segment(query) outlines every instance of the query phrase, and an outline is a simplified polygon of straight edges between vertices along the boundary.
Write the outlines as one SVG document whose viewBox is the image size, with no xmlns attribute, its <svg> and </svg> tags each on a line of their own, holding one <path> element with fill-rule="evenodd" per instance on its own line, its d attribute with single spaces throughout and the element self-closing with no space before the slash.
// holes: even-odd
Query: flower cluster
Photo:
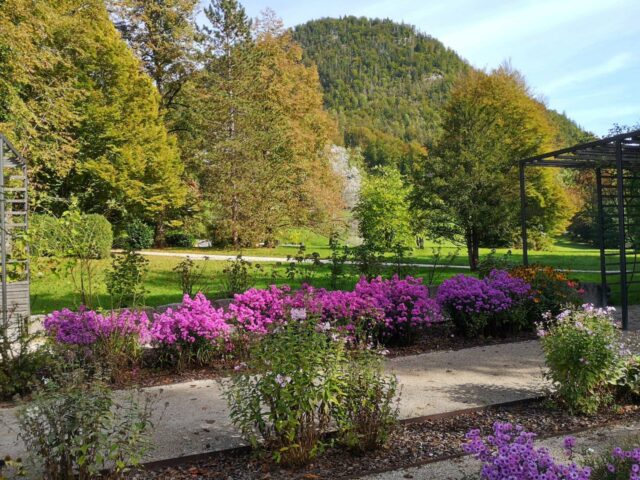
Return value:
<svg viewBox="0 0 640 480">
<path fill-rule="evenodd" d="M 545 324 L 540 324 L 538 332 L 545 355 L 545 362 L 548 368 L 548 376 L 553 382 L 558 396 L 562 403 L 570 409 L 586 413 L 591 413 L 612 401 L 612 388 L 621 375 L 621 366 L 628 351 L 621 342 L 621 335 L 611 316 L 612 308 L 602 309 L 587 304 L 578 309 L 567 309 L 559 313 L 552 322 L 552 314 L 546 314 Z"/>
<path fill-rule="evenodd" d="M 198 293 L 192 300 L 188 295 L 184 295 L 182 304 L 175 309 L 169 308 L 163 313 L 155 316 L 150 332 L 153 341 L 167 345 L 184 342 L 193 343 L 201 339 L 212 341 L 227 339 L 232 327 L 227 323 L 225 314 L 223 309 L 216 309 L 202 293 Z"/>
<path fill-rule="evenodd" d="M 400 279 L 397 275 L 389 280 L 384 280 L 379 277 L 368 281 L 362 277 L 356 286 L 354 293 L 359 297 L 366 300 L 371 306 L 380 312 L 382 319 L 382 337 L 395 337 L 410 336 L 420 329 L 442 321 L 439 305 L 430 297 L 428 288 L 423 284 L 421 279 L 408 276 L 404 279 Z"/>
<path fill-rule="evenodd" d="M 492 270 L 488 276 L 482 279 L 460 274 L 444 281 L 438 291 L 437 300 L 440 305 L 466 314 L 481 313 L 497 313 L 505 311 L 526 300 L 530 295 L 531 286 L 523 279 L 511 276 L 508 272 L 501 270 Z"/>
<path fill-rule="evenodd" d="M 495 422 L 493 435 L 483 438 L 477 429 L 471 431 L 466 434 L 467 442 L 463 447 L 465 452 L 472 454 L 483 463 L 480 477 L 487 480 L 536 480 L 540 479 L 551 480 L 589 480 L 592 470 L 588 467 L 580 467 L 574 463 L 566 464 L 561 464 L 556 461 L 546 448 L 537 448 L 534 444 L 535 434 L 525 431 L 521 426 L 508 423 Z"/>
<path fill-rule="evenodd" d="M 625 450 L 619 447 L 615 447 L 611 453 L 611 456 L 605 467 L 608 473 L 617 475 L 614 478 L 622 478 L 622 476 L 628 474 L 629 480 L 640 480 L 640 447 L 628 450 Z"/>
<path fill-rule="evenodd" d="M 570 280 L 564 272 L 561 272 L 549 266 L 537 265 L 530 265 L 528 266 L 520 266 L 512 268 L 509 272 L 511 276 L 520 278 L 531 285 L 531 291 L 532 299 L 537 311 L 538 316 L 547 311 L 551 311 L 553 315 L 557 315 L 560 311 L 568 305 L 577 306 L 582 302 L 582 295 L 584 291 L 576 281 Z"/>
<path fill-rule="evenodd" d="M 44 321 L 44 327 L 48 334 L 56 339 L 60 343 L 75 345 L 92 345 L 101 338 L 117 335 L 122 336 L 134 336 L 140 344 L 146 344 L 150 341 L 149 320 L 145 313 L 126 310 L 118 312 L 112 312 L 105 315 L 81 306 L 77 312 L 66 309 L 55 311 L 47 316 Z"/>
<path fill-rule="evenodd" d="M 258 289 L 252 288 L 241 294 L 236 294 L 233 301 L 229 306 L 229 315 L 237 324 L 242 329 L 248 332 L 264 334 L 268 333 L 270 327 L 278 324 L 284 321 L 286 310 L 285 299 L 290 291 L 290 287 L 284 285 L 281 289 L 274 285 L 266 289 Z"/>
</svg>

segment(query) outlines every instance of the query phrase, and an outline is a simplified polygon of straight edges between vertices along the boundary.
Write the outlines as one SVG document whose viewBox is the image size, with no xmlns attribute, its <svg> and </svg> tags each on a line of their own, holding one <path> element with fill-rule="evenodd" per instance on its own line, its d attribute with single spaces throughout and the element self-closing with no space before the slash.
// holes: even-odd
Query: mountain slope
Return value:
<svg viewBox="0 0 640 480">
<path fill-rule="evenodd" d="M 307 22 L 294 28 L 294 38 L 303 48 L 305 62 L 316 64 L 325 93 L 325 105 L 337 115 L 346 146 L 361 146 L 366 164 L 370 167 L 377 165 L 394 164 L 405 170 L 426 152 L 439 135 L 441 126 L 440 112 L 458 75 L 472 67 L 455 52 L 443 45 L 440 41 L 418 31 L 412 26 L 386 20 L 350 17 L 337 19 L 327 18 Z M 558 145 L 563 146 L 575 143 L 585 137 L 586 133 L 565 116 L 554 111 L 549 111 L 550 120 L 558 129 Z"/>
</svg>

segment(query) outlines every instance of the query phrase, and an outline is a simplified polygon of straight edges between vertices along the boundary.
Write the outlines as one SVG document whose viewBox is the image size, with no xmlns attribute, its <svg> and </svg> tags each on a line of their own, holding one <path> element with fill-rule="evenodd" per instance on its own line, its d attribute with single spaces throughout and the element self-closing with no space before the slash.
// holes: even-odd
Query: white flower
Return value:
<svg viewBox="0 0 640 480">
<path fill-rule="evenodd" d="M 331 326 L 330 322 L 325 322 L 317 325 L 317 331 L 322 332 L 328 332 L 330 329 L 331 331 Z"/>
<path fill-rule="evenodd" d="M 291 311 L 291 319 L 296 321 L 305 320 L 307 317 L 307 313 L 305 308 L 292 308 Z"/>
<path fill-rule="evenodd" d="M 291 378 L 290 376 L 284 376 L 280 374 L 278 374 L 275 379 L 276 383 L 282 388 L 283 388 L 290 383 L 292 379 Z"/>
</svg>

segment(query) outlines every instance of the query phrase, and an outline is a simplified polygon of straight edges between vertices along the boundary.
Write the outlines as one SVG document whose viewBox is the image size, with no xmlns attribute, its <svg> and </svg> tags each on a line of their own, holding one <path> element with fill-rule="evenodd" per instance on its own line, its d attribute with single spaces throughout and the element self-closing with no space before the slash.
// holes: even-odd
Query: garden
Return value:
<svg viewBox="0 0 640 480">
<path fill-rule="evenodd" d="M 351 478 L 424 465 L 451 458 L 475 458 L 478 464 L 470 478 L 535 478 L 582 479 L 637 478 L 640 459 L 635 433 L 609 449 L 587 452 L 572 435 L 614 425 L 635 425 L 640 419 L 640 359 L 635 342 L 626 345 L 612 310 L 583 305 L 582 284 L 556 269 L 540 265 L 514 266 L 494 254 L 487 257 L 474 275 L 456 273 L 438 283 L 401 272 L 402 264 L 375 270 L 380 264 L 353 265 L 360 275 L 355 283 L 346 279 L 345 264 L 334 259 L 342 250 L 333 246 L 334 261 L 320 267 L 327 270 L 323 287 L 314 282 L 319 274 L 312 257 L 295 258 L 281 267 L 285 275 L 264 289 L 256 285 L 256 266 L 240 257 L 225 263 L 218 274 L 225 301 L 207 297 L 202 288 L 207 273 L 190 258 L 177 263 L 172 274 L 183 293 L 182 301 L 156 309 L 147 305 L 144 279 L 149 261 L 132 249 L 114 256 L 104 277 L 110 308 L 96 300 L 94 284 L 98 282 L 98 244 L 86 230 L 65 242 L 80 254 L 40 254 L 48 269 L 73 271 L 77 298 L 84 300 L 78 307 L 57 309 L 43 316 L 40 330 L 15 317 L 3 329 L 1 384 L 4 410 L 15 415 L 19 451 L 3 463 L 3 475 L 52 478 Z M 513 348 L 523 356 L 527 348 L 539 349 L 544 368 L 544 388 L 527 398 L 423 416 L 406 412 L 412 389 L 388 366 L 416 359 L 427 362 L 431 355 L 455 356 L 490 346 Z M 197 455 L 154 454 L 166 414 L 190 408 L 186 396 L 175 406 L 163 401 L 162 389 L 187 385 L 195 387 L 194 380 L 217 386 L 204 394 L 205 405 L 222 405 L 231 433 L 221 426 L 222 447 L 200 449 Z M 537 435 L 566 438 L 560 455 L 538 445 Z M 216 432 L 216 422 L 209 419 L 202 432 Z M 179 436 L 182 428 L 179 421 L 170 432 Z M 75 222 L 72 213 L 61 222 Z"/>
</svg>

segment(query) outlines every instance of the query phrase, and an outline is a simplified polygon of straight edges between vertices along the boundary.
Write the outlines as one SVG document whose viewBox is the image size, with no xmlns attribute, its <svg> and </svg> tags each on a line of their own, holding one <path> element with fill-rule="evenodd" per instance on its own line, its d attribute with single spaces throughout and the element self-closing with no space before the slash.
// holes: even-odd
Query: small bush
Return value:
<svg viewBox="0 0 640 480">
<path fill-rule="evenodd" d="M 382 356 L 370 351 L 363 350 L 354 352 L 346 368 L 344 379 L 344 388 L 342 398 L 336 409 L 336 418 L 340 441 L 350 449 L 360 452 L 369 451 L 380 447 L 385 444 L 392 429 L 396 423 L 398 412 L 398 404 L 396 397 L 398 386 L 396 377 L 392 375 L 385 375 Z"/>
<path fill-rule="evenodd" d="M 585 413 L 594 413 L 601 407 L 613 401 L 612 386 L 618 379 L 622 360 L 620 349 L 620 333 L 613 321 L 608 310 L 598 309 L 587 305 L 579 310 L 566 310 L 558 315 L 554 321 L 550 322 L 547 330 L 539 330 L 549 377 L 553 383 L 559 400 L 570 410 Z"/>
<path fill-rule="evenodd" d="M 175 309 L 169 308 L 163 313 L 155 316 L 150 332 L 152 340 L 160 349 L 161 361 L 175 366 L 179 369 L 189 365 L 206 365 L 223 352 L 229 347 L 228 343 L 231 327 L 227 322 L 223 309 L 216 309 L 202 293 L 198 293 L 193 299 L 185 294 L 182 304 Z"/>
<path fill-rule="evenodd" d="M 115 400 L 112 390 L 99 378 L 88 377 L 84 369 L 68 369 L 55 377 L 47 380 L 35 393 L 31 401 L 20 408 L 18 415 L 21 438 L 41 469 L 37 477 L 49 480 L 86 480 L 99 477 L 101 469 L 109 467 L 118 475 L 139 464 L 149 448 L 150 406 L 148 399 L 141 403 L 135 395 L 121 402 Z"/>
<path fill-rule="evenodd" d="M 478 276 L 481 278 L 485 278 L 494 270 L 507 270 L 515 266 L 511 257 L 512 253 L 509 249 L 506 254 L 500 256 L 497 254 L 495 248 L 490 253 L 483 258 L 481 258 L 478 264 Z"/>
<path fill-rule="evenodd" d="M 190 248 L 194 246 L 196 240 L 194 236 L 185 232 L 176 231 L 167 233 L 165 238 L 167 246 L 171 247 L 175 247 Z"/>
<path fill-rule="evenodd" d="M 149 261 L 141 255 L 132 250 L 128 250 L 124 255 L 117 255 L 113 258 L 111 270 L 107 272 L 106 277 L 107 290 L 111 297 L 113 308 L 128 307 L 135 307 L 144 305 L 146 292 L 144 284 L 148 269 Z"/>
<path fill-rule="evenodd" d="M 44 327 L 50 338 L 54 340 L 58 346 L 75 352 L 79 361 L 97 365 L 111 372 L 113 379 L 117 381 L 124 374 L 126 369 L 138 364 L 142 355 L 142 346 L 150 341 L 148 316 L 143 312 L 123 311 L 103 314 L 82 307 L 76 312 L 66 309 L 51 313 L 44 319 Z"/>
<path fill-rule="evenodd" d="M 488 276 L 482 279 L 464 275 L 457 275 L 443 282 L 438 291 L 437 300 L 440 305 L 448 314 L 452 320 L 458 332 L 466 336 L 483 335 L 503 335 L 529 328 L 533 328 L 533 323 L 529 322 L 527 312 L 530 295 L 530 286 L 522 279 L 510 276 L 507 272 L 499 270 L 493 270 Z"/>
<path fill-rule="evenodd" d="M 36 380 L 48 371 L 51 366 L 50 357 L 50 352 L 46 345 L 38 345 L 40 336 L 29 332 L 30 325 L 29 320 L 9 312 L 6 322 L 0 318 L 0 399 L 5 400 L 9 399 L 16 395 L 27 395 L 35 385 Z"/>
<path fill-rule="evenodd" d="M 126 224 L 125 229 L 128 239 L 128 244 L 129 248 L 136 250 L 152 248 L 154 240 L 154 229 L 139 219 L 134 219 Z"/>
<path fill-rule="evenodd" d="M 100 259 L 109 258 L 113 242 L 113 234 L 111 225 L 104 216 L 97 214 L 83 214 L 77 213 L 59 218 L 49 215 L 36 214 L 32 216 L 30 227 L 30 246 L 34 255 L 43 256 L 81 258 L 96 258 Z"/>
<path fill-rule="evenodd" d="M 187 257 L 176 265 L 172 270 L 177 274 L 183 295 L 193 296 L 198 290 L 202 291 L 202 280 L 205 273 L 203 267 L 197 267 L 191 258 Z"/>
<path fill-rule="evenodd" d="M 223 286 L 223 293 L 229 297 L 235 294 L 240 294 L 246 291 L 255 285 L 257 274 L 262 271 L 261 265 L 255 265 L 245 259 L 239 254 L 235 260 L 228 261 L 226 266 L 223 270 L 222 282 Z"/>
<path fill-rule="evenodd" d="M 250 289 L 240 294 L 236 294 L 233 301 L 229 306 L 229 313 L 235 324 L 240 330 L 251 333 L 265 334 L 284 321 L 287 307 L 285 304 L 286 298 L 290 291 L 290 287 L 284 286 L 280 288 L 272 285 L 267 289 Z"/>
<path fill-rule="evenodd" d="M 590 480 L 637 480 L 640 476 L 640 447 L 633 447 L 629 449 L 625 449 L 621 447 L 614 447 L 610 453 L 590 459 L 586 462 L 592 470 Z"/>
<path fill-rule="evenodd" d="M 543 314 L 550 311 L 553 316 L 557 315 L 567 307 L 577 307 L 582 304 L 581 290 L 578 282 L 568 279 L 564 273 L 547 266 L 537 265 L 513 267 L 509 272 L 510 275 L 522 279 L 531 285 L 532 304 L 530 310 L 530 316 L 533 321 L 537 322 L 541 321 Z"/>
<path fill-rule="evenodd" d="M 345 386 L 343 373 L 346 363 L 345 349 L 341 342 L 329 341 L 325 334 L 317 330 L 314 321 L 290 321 L 252 347 L 247 364 L 247 371 L 236 374 L 223 384 L 233 423 L 240 429 L 246 439 L 255 447 L 260 446 L 259 437 L 264 440 L 263 446 L 271 453 L 276 462 L 288 465 L 299 465 L 306 464 L 318 455 L 324 448 L 322 437 L 329 427 L 333 408 L 340 400 L 341 393 Z"/>
</svg>

